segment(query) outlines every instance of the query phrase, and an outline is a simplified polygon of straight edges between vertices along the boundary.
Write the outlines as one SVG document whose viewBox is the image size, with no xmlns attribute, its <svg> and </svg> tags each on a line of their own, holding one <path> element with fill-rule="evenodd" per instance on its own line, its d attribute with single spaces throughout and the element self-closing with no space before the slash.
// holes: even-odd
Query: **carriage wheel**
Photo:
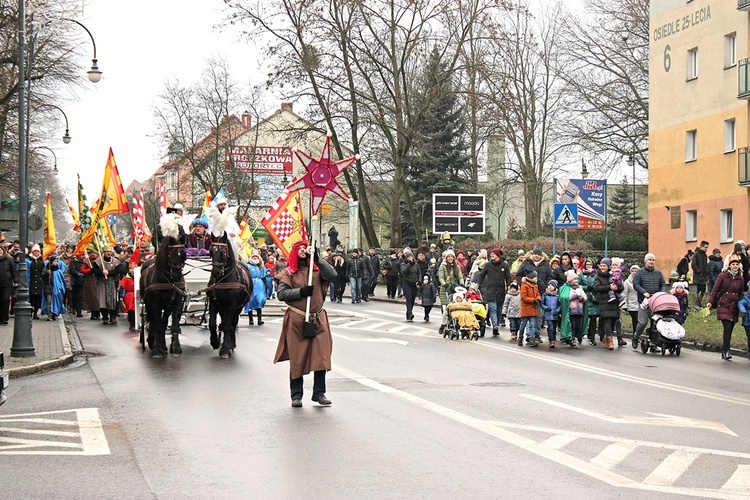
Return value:
<svg viewBox="0 0 750 500">
<path fill-rule="evenodd" d="M 677 348 L 674 345 L 669 347 L 669 351 L 670 355 L 674 354 L 675 353 Z"/>
<path fill-rule="evenodd" d="M 680 356 L 681 350 L 681 345 L 677 345 L 675 348 L 675 352 L 676 356 Z"/>
</svg>

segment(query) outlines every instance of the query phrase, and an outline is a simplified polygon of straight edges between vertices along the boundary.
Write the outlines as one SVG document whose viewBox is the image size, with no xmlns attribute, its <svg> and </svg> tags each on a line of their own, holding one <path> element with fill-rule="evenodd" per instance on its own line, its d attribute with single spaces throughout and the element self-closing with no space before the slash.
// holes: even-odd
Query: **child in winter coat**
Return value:
<svg viewBox="0 0 750 500">
<path fill-rule="evenodd" d="M 521 301 L 518 286 L 516 282 L 511 282 L 508 287 L 502 310 L 503 315 L 509 319 L 509 324 L 511 335 L 511 340 L 517 340 L 519 330 L 521 321 Z"/>
<path fill-rule="evenodd" d="M 527 336 L 527 342 L 530 347 L 538 347 L 539 343 L 538 334 L 537 318 L 538 308 L 541 301 L 541 296 L 538 287 L 538 275 L 536 271 L 532 270 L 523 277 L 520 288 L 521 308 L 521 324 L 518 339 L 518 345 L 522 347 L 524 334 L 527 324 L 529 329 Z"/>
<path fill-rule="evenodd" d="M 572 269 L 565 272 L 566 282 L 559 290 L 559 301 L 561 306 L 560 321 L 560 333 L 561 341 L 565 342 L 570 348 L 578 348 L 577 340 L 582 338 L 587 317 L 585 304 L 588 298 L 586 293 L 583 287 L 579 285 L 579 278 L 578 273 Z"/>
<path fill-rule="evenodd" d="M 417 288 L 421 303 L 424 309 L 424 321 L 429 323 L 429 315 L 437 299 L 437 289 L 435 285 L 432 281 L 430 275 L 426 274 L 423 278 L 422 281 L 417 284 Z"/>
<path fill-rule="evenodd" d="M 671 293 L 678 299 L 680 307 L 680 312 L 675 315 L 675 320 L 681 325 L 683 325 L 689 313 L 688 294 L 688 282 L 678 281 L 672 285 Z"/>
<path fill-rule="evenodd" d="M 558 285 L 556 280 L 552 279 L 548 283 L 547 289 L 542 297 L 541 304 L 541 308 L 545 311 L 544 318 L 547 324 L 547 331 L 550 348 L 555 348 L 557 329 L 559 323 L 560 305 L 558 294 Z"/>
<path fill-rule="evenodd" d="M 122 301 L 122 312 L 126 313 L 127 315 L 130 331 L 136 331 L 135 322 L 135 305 L 134 282 L 132 275 L 132 269 L 129 269 L 127 274 L 120 280 L 120 288 L 123 290 L 124 294 Z"/>
</svg>

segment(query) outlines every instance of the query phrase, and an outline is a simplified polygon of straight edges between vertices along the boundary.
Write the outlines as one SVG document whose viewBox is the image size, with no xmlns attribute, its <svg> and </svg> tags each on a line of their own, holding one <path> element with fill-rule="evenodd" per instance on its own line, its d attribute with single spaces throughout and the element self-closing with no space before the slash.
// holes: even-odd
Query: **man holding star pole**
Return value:
<svg viewBox="0 0 750 500">
<path fill-rule="evenodd" d="M 325 373 L 331 369 L 332 338 L 326 312 L 323 308 L 328 282 L 338 276 L 334 268 L 323 259 L 319 258 L 315 247 L 314 234 L 309 245 L 304 240 L 294 244 L 287 268 L 275 275 L 278 282 L 277 297 L 288 304 L 284 317 L 274 362 L 290 360 L 290 388 L 293 408 L 302 407 L 303 387 L 303 375 L 315 372 L 312 400 L 327 407 L 332 403 L 325 395 Z M 293 179 L 284 191 L 292 192 L 304 189 L 310 189 L 310 210 L 312 217 L 316 217 L 326 195 L 330 191 L 347 200 L 351 199 L 336 180 L 337 176 L 352 165 L 359 155 L 335 162 L 330 161 L 330 132 L 326 138 L 320 158 L 316 159 L 300 151 L 294 151 L 307 172 L 302 177 Z M 305 310 L 300 309 L 305 300 Z"/>
</svg>

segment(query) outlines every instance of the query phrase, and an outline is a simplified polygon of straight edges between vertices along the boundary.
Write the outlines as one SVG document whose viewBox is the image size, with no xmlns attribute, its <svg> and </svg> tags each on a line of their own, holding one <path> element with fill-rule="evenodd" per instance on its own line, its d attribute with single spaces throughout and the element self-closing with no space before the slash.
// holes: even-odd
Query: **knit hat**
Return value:
<svg viewBox="0 0 750 500">
<path fill-rule="evenodd" d="M 532 270 L 528 272 L 525 277 L 533 280 L 536 279 L 537 279 L 538 275 L 537 271 L 533 270 Z"/>
<path fill-rule="evenodd" d="M 523 249 L 519 249 L 518 252 L 517 251 L 519 257 L 525 255 L 525 253 Z"/>
<path fill-rule="evenodd" d="M 518 284 L 515 282 L 511 282 L 508 286 L 509 290 L 511 288 L 518 289 Z"/>
<path fill-rule="evenodd" d="M 713 249 L 712 254 L 717 255 L 715 254 L 720 254 L 721 252 L 722 251 L 718 248 L 714 248 L 716 249 Z"/>
<path fill-rule="evenodd" d="M 684 290 L 688 290 L 688 289 L 689 286 L 687 282 L 683 281 L 677 281 L 672 284 L 672 291 L 675 291 L 678 286 L 681 286 Z"/>
<path fill-rule="evenodd" d="M 630 268 L 631 272 L 634 269 L 639 270 L 640 268 L 639 266 L 634 264 Z"/>
<path fill-rule="evenodd" d="M 644 258 L 644 261 L 647 261 L 651 259 L 655 260 L 656 258 L 654 254 L 652 253 L 647 253 Z"/>
<path fill-rule="evenodd" d="M 445 253 L 446 257 L 451 256 L 455 257 L 455 255 L 454 251 L 449 249 Z"/>
<path fill-rule="evenodd" d="M 543 253 L 542 247 L 537 245 L 537 246 L 534 247 L 532 251 L 532 254 L 542 255 Z"/>
<path fill-rule="evenodd" d="M 405 249 L 404 247 L 403 254 L 405 256 L 409 256 L 413 255 L 413 254 L 412 250 L 408 247 L 406 247 Z"/>
<path fill-rule="evenodd" d="M 600 260 L 600 264 L 604 264 L 608 266 L 609 267 L 611 267 L 612 261 L 611 263 L 611 259 L 605 257 Z"/>
<path fill-rule="evenodd" d="M 490 252 L 498 257 L 502 257 L 503 253 L 502 252 L 499 248 L 495 248 L 491 250 L 492 251 Z"/>
<path fill-rule="evenodd" d="M 436 264 L 437 262 L 436 258 L 431 258 L 430 260 L 430 264 Z"/>
<path fill-rule="evenodd" d="M 548 281 L 548 286 L 551 285 L 557 290 L 558 288 L 558 284 L 557 280 L 553 279 L 552 279 Z"/>
<path fill-rule="evenodd" d="M 574 280 L 578 278 L 578 276 L 575 270 L 569 269 L 571 270 L 566 271 L 565 274 L 567 282 L 570 283 Z"/>
<path fill-rule="evenodd" d="M 42 252 L 41 251 L 40 246 L 38 244 L 34 244 L 32 247 L 31 252 L 38 251 Z"/>
</svg>

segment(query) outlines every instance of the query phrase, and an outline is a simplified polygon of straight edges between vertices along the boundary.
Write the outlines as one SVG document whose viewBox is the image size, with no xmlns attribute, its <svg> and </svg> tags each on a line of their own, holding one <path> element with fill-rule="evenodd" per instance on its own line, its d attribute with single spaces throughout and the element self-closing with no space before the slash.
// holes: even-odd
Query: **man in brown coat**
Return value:
<svg viewBox="0 0 750 500">
<path fill-rule="evenodd" d="M 323 307 L 329 282 L 336 279 L 337 275 L 335 269 L 315 252 L 312 285 L 308 285 L 310 262 L 307 241 L 300 241 L 294 244 L 289 256 L 287 267 L 278 273 L 275 277 L 278 283 L 277 297 L 288 305 L 283 321 L 281 334 L 273 363 L 281 361 L 290 361 L 290 383 L 292 407 L 302 407 L 303 387 L 303 375 L 314 372 L 314 380 L 312 400 L 322 405 L 330 405 L 331 401 L 325 397 L 326 385 L 326 372 L 331 369 L 332 338 L 326 312 Z M 311 298 L 309 319 L 315 325 L 317 334 L 312 338 L 305 338 L 303 334 L 307 296 Z"/>
</svg>

